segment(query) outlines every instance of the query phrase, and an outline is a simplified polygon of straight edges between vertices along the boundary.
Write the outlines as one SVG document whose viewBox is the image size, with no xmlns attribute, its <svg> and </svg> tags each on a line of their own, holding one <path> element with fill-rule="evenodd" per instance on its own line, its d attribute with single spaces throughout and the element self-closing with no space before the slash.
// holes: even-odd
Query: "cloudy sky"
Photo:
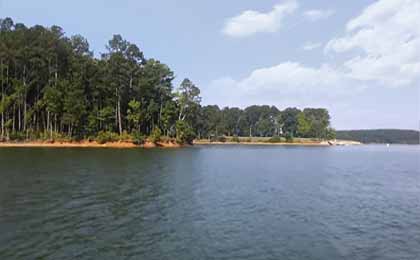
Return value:
<svg viewBox="0 0 420 260">
<path fill-rule="evenodd" d="M 118 33 L 141 48 L 147 57 L 154 57 L 168 64 L 177 74 L 176 84 L 187 76 L 202 89 L 203 103 L 243 107 L 253 104 L 268 104 L 284 108 L 290 106 L 303 107 L 325 107 L 329 109 L 333 118 L 333 126 L 340 129 L 391 128 L 419 129 L 420 107 L 420 0 L 354 0 L 350 1 L 310 0 L 235 0 L 228 1 L 162 0 L 147 1 L 125 0 L 116 1 L 84 0 L 63 1 L 47 0 L 30 1 L 17 0 L 0 0 L 0 17 L 10 16 L 16 21 L 29 25 L 40 24 L 48 26 L 56 24 L 64 28 L 66 34 L 81 34 L 87 38 L 96 54 L 104 53 L 106 43 L 113 35 Z"/>
</svg>

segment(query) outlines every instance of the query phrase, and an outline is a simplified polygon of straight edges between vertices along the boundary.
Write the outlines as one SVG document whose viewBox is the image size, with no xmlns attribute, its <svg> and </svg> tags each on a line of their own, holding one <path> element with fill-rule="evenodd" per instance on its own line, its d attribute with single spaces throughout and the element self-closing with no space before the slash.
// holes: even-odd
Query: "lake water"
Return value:
<svg viewBox="0 0 420 260">
<path fill-rule="evenodd" d="M 420 260 L 420 146 L 300 147 L 262 146 L 200 146 L 190 148 L 169 150 L 159 149 L 150 150 L 6 148 L 0 149 L 0 259 L 177 259 L 182 260 L 219 259 L 263 260 L 293 259 L 318 260 L 343 259 Z"/>
</svg>

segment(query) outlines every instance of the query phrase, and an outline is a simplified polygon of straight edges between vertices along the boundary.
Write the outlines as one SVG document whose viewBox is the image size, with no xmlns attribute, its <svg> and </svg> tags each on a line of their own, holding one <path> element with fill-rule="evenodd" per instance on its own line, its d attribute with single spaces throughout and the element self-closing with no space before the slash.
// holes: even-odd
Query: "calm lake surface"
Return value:
<svg viewBox="0 0 420 260">
<path fill-rule="evenodd" d="M 373 146 L 345 147 L 218 146 L 203 146 L 174 150 L 154 149 L 150 150 L 84 149 L 0 148 L 0 259 L 166 259 L 170 260 L 229 259 L 253 260 L 282 259 L 374 259 L 389 260 L 420 259 L 420 146 Z"/>
</svg>

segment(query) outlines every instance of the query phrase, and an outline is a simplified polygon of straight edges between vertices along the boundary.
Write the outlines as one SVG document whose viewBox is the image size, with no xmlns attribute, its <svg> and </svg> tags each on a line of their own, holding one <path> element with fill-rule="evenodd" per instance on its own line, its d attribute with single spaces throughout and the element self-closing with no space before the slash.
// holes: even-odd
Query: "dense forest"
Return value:
<svg viewBox="0 0 420 260">
<path fill-rule="evenodd" d="M 21 23 L 16 23 L 10 18 L 0 19 L 0 114 L 1 126 L 0 141 L 19 140 L 54 140 L 61 139 L 78 140 L 85 139 L 106 141 L 116 139 L 131 139 L 141 143 L 147 137 L 156 140 L 163 136 L 173 138 L 180 142 L 190 142 L 195 138 L 207 138 L 222 136 L 282 136 L 289 137 L 334 138 L 335 132 L 330 126 L 330 116 L 326 109 L 307 108 L 303 110 L 288 108 L 282 111 L 273 106 L 251 106 L 244 109 L 201 105 L 200 89 L 187 78 L 177 87 L 173 87 L 174 73 L 168 66 L 153 58 L 146 58 L 138 46 L 125 40 L 119 35 L 114 35 L 106 46 L 107 52 L 100 55 L 94 55 L 86 39 L 79 35 L 68 37 L 60 26 L 45 27 L 38 25 L 28 27 Z"/>
<path fill-rule="evenodd" d="M 411 130 L 386 129 L 385 129 L 379 129 L 375 130 L 355 130 L 341 131 L 337 131 L 337 138 L 341 139 L 352 140 L 358 141 L 364 143 L 378 143 L 401 144 L 419 144 L 420 138 L 419 131 Z"/>
</svg>

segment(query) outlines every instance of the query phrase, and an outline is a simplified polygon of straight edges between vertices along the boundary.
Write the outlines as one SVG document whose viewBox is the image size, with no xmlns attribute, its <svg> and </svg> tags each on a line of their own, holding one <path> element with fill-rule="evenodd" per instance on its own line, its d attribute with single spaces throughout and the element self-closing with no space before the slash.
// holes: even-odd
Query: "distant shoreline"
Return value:
<svg viewBox="0 0 420 260">
<path fill-rule="evenodd" d="M 364 130 L 340 130 L 336 131 L 336 135 L 338 139 L 356 140 L 365 143 L 388 144 L 411 144 L 416 145 L 420 144 L 420 134 L 418 130 L 391 129 L 368 129 Z"/>
</svg>

